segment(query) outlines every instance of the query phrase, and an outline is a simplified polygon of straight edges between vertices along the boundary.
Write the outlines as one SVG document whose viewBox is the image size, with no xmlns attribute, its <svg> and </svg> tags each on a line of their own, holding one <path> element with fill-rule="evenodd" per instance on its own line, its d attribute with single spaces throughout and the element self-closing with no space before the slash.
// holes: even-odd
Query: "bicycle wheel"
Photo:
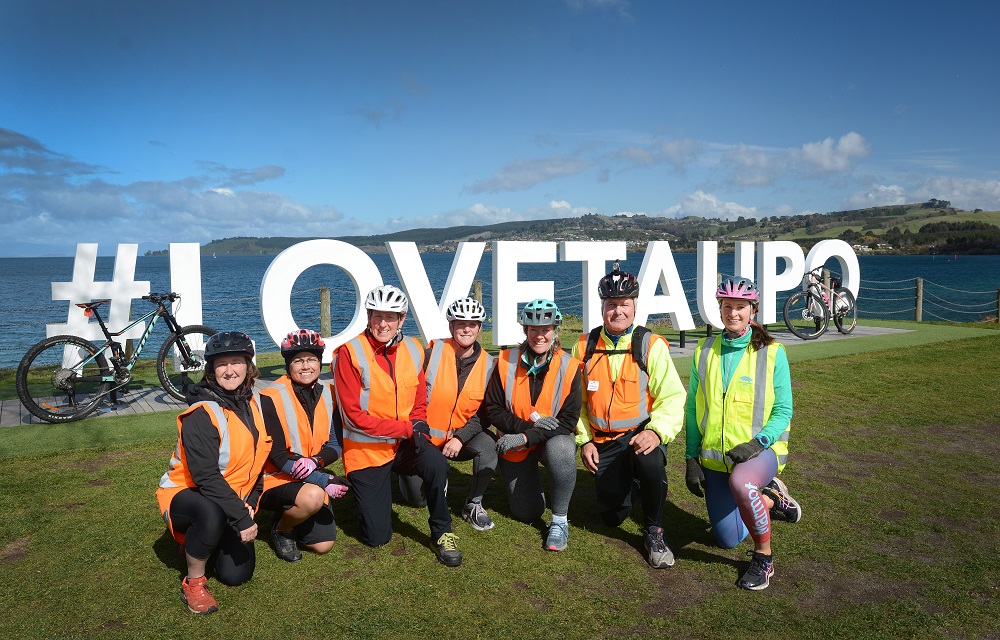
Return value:
<svg viewBox="0 0 1000 640">
<path fill-rule="evenodd" d="M 209 338 L 217 333 L 214 329 L 203 325 L 190 325 L 181 328 L 179 332 L 170 336 L 162 345 L 157 357 L 157 374 L 162 386 L 170 395 L 179 400 L 185 400 L 184 390 L 186 386 L 196 384 L 203 379 L 205 365 L 204 350 Z"/>
<path fill-rule="evenodd" d="M 824 333 L 828 328 L 830 318 L 823 299 L 811 291 L 799 291 L 788 298 L 784 307 L 784 321 L 789 330 L 795 335 L 804 340 L 816 339 Z"/>
<path fill-rule="evenodd" d="M 843 287 L 839 287 L 834 290 L 836 296 L 834 305 L 835 309 L 833 320 L 839 332 L 846 334 L 850 334 L 856 326 L 857 322 L 857 307 L 855 297 L 851 291 Z"/>
<path fill-rule="evenodd" d="M 85 339 L 69 335 L 61 335 L 46 339 L 31 347 L 22 359 L 16 372 L 15 381 L 16 391 L 21 402 L 30 413 L 42 420 L 52 423 L 63 423 L 82 419 L 94 411 L 101 400 L 110 390 L 110 382 L 104 378 L 112 375 L 103 351 L 98 353 L 98 347 Z"/>
</svg>

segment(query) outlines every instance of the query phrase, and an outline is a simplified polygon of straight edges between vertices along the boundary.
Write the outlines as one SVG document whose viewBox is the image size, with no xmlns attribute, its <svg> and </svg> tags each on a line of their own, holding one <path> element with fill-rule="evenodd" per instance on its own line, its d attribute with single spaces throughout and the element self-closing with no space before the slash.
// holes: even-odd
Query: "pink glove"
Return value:
<svg viewBox="0 0 1000 640">
<path fill-rule="evenodd" d="M 291 472 L 292 477 L 299 480 L 302 480 L 308 477 L 317 467 L 317 463 L 313 458 L 303 457 L 294 462 Z"/>
<path fill-rule="evenodd" d="M 325 491 L 331 499 L 337 499 L 343 497 L 348 491 L 348 487 L 344 485 L 331 482 L 325 487 Z"/>
</svg>

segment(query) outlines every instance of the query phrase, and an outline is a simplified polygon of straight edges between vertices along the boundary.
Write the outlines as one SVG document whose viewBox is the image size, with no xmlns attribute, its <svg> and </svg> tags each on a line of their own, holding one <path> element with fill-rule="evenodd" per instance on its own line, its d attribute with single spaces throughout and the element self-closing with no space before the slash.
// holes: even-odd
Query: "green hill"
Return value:
<svg viewBox="0 0 1000 640">
<path fill-rule="evenodd" d="M 791 240 L 808 249 L 820 240 L 838 238 L 856 246 L 860 251 L 888 253 L 1000 254 L 1000 211 L 967 211 L 951 207 L 949 202 L 932 199 L 925 203 L 888 206 L 837 212 L 725 220 L 690 216 L 682 218 L 590 214 L 575 218 L 507 222 L 490 225 L 408 229 L 388 234 L 365 236 L 344 236 L 333 238 L 352 244 L 370 253 L 386 252 L 385 241 L 415 241 L 423 252 L 454 252 L 459 242 L 467 241 L 568 240 L 589 241 L 625 240 L 632 251 L 641 251 L 649 241 L 668 240 L 675 251 L 694 251 L 699 241 L 720 241 L 722 247 L 740 241 Z M 237 237 L 214 240 L 202 247 L 202 254 L 231 255 L 274 255 L 295 244 L 315 238 L 291 237 Z M 166 254 L 162 251 L 146 255 Z"/>
</svg>

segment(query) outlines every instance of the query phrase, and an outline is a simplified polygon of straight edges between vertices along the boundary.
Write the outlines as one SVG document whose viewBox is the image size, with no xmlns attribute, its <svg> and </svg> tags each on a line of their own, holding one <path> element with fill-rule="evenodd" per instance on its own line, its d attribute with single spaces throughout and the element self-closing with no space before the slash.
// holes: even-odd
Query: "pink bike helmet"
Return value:
<svg viewBox="0 0 1000 640">
<path fill-rule="evenodd" d="M 747 278 L 724 278 L 717 289 L 716 298 L 721 299 L 726 298 L 747 300 L 757 304 L 759 301 L 759 292 L 753 281 Z"/>
</svg>

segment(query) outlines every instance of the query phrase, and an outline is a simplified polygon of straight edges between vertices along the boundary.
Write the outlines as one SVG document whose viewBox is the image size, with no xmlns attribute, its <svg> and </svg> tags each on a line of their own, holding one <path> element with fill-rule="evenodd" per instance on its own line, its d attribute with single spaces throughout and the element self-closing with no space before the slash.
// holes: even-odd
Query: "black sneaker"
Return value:
<svg viewBox="0 0 1000 640">
<path fill-rule="evenodd" d="M 798 502 L 791 497 L 786 486 L 779 478 L 774 477 L 766 486 L 762 488 L 761 492 L 772 500 L 774 504 L 770 511 L 771 518 L 784 520 L 790 523 L 796 523 L 800 521 L 802 517 L 802 511 Z"/>
<path fill-rule="evenodd" d="M 296 540 L 291 536 L 291 532 L 280 532 L 276 530 L 278 520 L 276 518 L 271 529 L 272 538 L 276 555 L 283 560 L 293 563 L 302 560 L 302 552 L 298 549 Z"/>
<path fill-rule="evenodd" d="M 468 523 L 475 529 L 481 531 L 488 531 L 496 526 L 481 503 L 473 502 L 468 502 L 463 510 L 462 517 Z"/>
<path fill-rule="evenodd" d="M 648 562 L 652 567 L 660 569 L 669 567 L 674 565 L 675 561 L 674 555 L 664 540 L 662 527 L 650 527 L 645 536 L 645 546 L 647 553 L 647 558 Z"/>
<path fill-rule="evenodd" d="M 738 582 L 738 586 L 744 589 L 753 590 L 761 590 L 766 589 L 769 585 L 769 579 L 774 574 L 773 559 L 773 555 L 767 555 L 753 551 L 749 552 L 752 557 L 749 567 Z"/>
<path fill-rule="evenodd" d="M 460 566 L 462 559 L 461 553 L 458 551 L 456 542 L 458 538 L 453 532 L 446 532 L 441 535 L 436 542 L 435 547 L 435 552 L 439 561 L 447 566 L 452 567 Z"/>
</svg>

